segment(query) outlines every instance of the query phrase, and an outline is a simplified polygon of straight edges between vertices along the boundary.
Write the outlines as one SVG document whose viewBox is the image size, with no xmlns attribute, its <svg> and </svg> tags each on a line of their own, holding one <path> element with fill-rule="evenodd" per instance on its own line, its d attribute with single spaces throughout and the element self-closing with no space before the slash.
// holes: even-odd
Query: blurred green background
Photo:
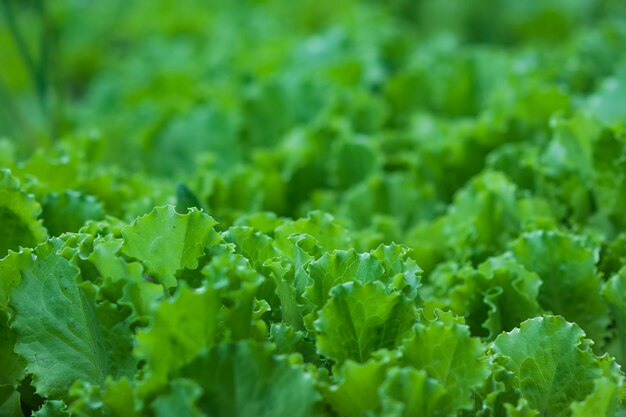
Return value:
<svg viewBox="0 0 626 417">
<path fill-rule="evenodd" d="M 596 196 L 559 194 L 562 184 L 555 176 L 572 174 L 567 162 L 543 163 L 557 157 L 554 143 L 575 117 L 594 119 L 594 129 L 613 128 L 625 119 L 623 94 L 626 90 L 626 4 L 618 0 L 473 1 L 449 0 L 335 1 L 241 0 L 215 1 L 183 0 L 88 1 L 84 0 L 1 0 L 0 53 L 0 164 L 10 168 L 26 189 L 45 202 L 49 193 L 70 190 L 97 200 L 105 213 L 130 219 L 157 204 L 176 201 L 175 183 L 180 183 L 178 201 L 186 193 L 226 226 L 243 214 L 270 210 L 278 215 L 299 216 L 314 208 L 332 212 L 357 229 L 374 229 L 381 240 L 407 241 L 407 232 L 442 215 L 456 193 L 485 168 L 501 171 L 523 193 L 547 200 L 557 211 L 557 220 L 587 223 L 596 200 L 622 185 L 587 182 L 584 160 L 571 189 L 583 188 Z M 613 204 L 603 220 L 593 220 L 603 234 L 612 235 L 621 225 Z"/>
</svg>

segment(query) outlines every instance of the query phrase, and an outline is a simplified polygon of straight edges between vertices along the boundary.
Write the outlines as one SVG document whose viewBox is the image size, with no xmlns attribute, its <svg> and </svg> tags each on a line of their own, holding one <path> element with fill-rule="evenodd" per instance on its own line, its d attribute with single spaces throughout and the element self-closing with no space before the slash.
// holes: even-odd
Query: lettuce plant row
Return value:
<svg viewBox="0 0 626 417">
<path fill-rule="evenodd" d="M 4 1 L 8 25 L 0 26 L 0 38 L 9 45 L 0 66 L 11 69 L 0 86 L 5 113 L 0 114 L 0 279 L 0 416 L 5 417 L 532 417 L 625 417 L 626 299 L 626 10 L 620 1 L 467 2 L 459 1 L 221 1 L 113 0 L 96 4 L 57 0 L 45 12 L 57 56 L 41 69 L 45 90 L 29 86 L 28 46 L 37 42 L 39 16 L 30 5 Z"/>
</svg>

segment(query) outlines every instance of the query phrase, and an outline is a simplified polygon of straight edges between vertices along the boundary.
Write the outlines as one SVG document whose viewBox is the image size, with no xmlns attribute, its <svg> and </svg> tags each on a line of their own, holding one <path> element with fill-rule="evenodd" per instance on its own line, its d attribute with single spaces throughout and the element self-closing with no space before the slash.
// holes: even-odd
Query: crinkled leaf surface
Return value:
<svg viewBox="0 0 626 417">
<path fill-rule="evenodd" d="M 268 417 L 307 417 L 311 415 L 314 405 L 319 398 L 314 389 L 314 382 L 301 368 L 292 366 L 283 358 L 273 356 L 269 348 L 249 341 L 216 345 L 182 370 L 181 375 L 194 381 L 204 392 L 197 402 L 198 408 L 205 413 L 218 417 L 245 417 L 249 416 Z"/>
<path fill-rule="evenodd" d="M 135 368 L 131 353 L 132 345 L 130 330 L 125 320 L 127 315 L 113 304 L 96 301 L 93 287 L 88 283 L 79 284 L 77 280 L 78 270 L 65 259 L 54 253 L 49 245 L 38 247 L 37 257 L 32 264 L 21 271 L 22 281 L 13 291 L 11 306 L 15 311 L 12 328 L 17 335 L 15 351 L 27 361 L 26 371 L 33 375 L 33 383 L 40 395 L 65 398 L 70 387 L 77 379 L 101 385 L 108 376 L 134 375 Z"/>
<path fill-rule="evenodd" d="M 383 408 L 385 415 L 401 417 L 423 416 L 428 417 L 441 416 L 445 415 L 447 407 L 443 402 L 448 400 L 445 395 L 445 389 L 441 383 L 429 377 L 425 371 L 411 368 L 393 368 L 388 373 L 385 382 L 381 387 L 381 393 Z"/>
<path fill-rule="evenodd" d="M 509 367 L 516 374 L 521 395 L 526 399 L 531 407 L 539 411 L 541 416 L 571 416 L 570 403 L 584 400 L 594 389 L 594 385 L 603 373 L 599 359 L 591 351 L 589 340 L 584 338 L 585 334 L 577 325 L 569 323 L 559 316 L 545 316 L 528 320 L 512 331 L 498 336 L 492 346 L 494 352 L 510 359 Z"/>
<path fill-rule="evenodd" d="M 445 390 L 445 400 L 441 400 L 439 415 L 454 415 L 461 410 L 467 409 L 472 406 L 471 394 L 484 383 L 489 374 L 489 368 L 484 356 L 484 347 L 478 338 L 471 337 L 467 326 L 463 324 L 462 320 L 455 318 L 452 313 L 444 313 L 437 310 L 437 318 L 432 321 L 424 320 L 416 324 L 410 337 L 405 340 L 401 347 L 403 364 L 424 370 L 429 377 L 441 383 Z"/>
<path fill-rule="evenodd" d="M 193 208 L 186 214 L 178 214 L 173 206 L 156 207 L 150 214 L 139 218 L 132 224 L 122 229 L 122 234 L 124 238 L 123 253 L 142 262 L 146 265 L 148 272 L 152 274 L 166 286 L 171 287 L 176 285 L 175 273 L 184 268 L 195 269 L 198 265 L 198 259 L 204 252 L 205 248 L 219 242 L 219 235 L 213 230 L 213 226 L 217 224 L 211 217 Z"/>
<path fill-rule="evenodd" d="M 358 253 L 353 250 L 346 251 L 338 250 L 331 253 L 327 252 L 318 259 L 311 262 L 308 266 L 308 273 L 312 281 L 311 285 L 306 288 L 305 297 L 319 308 L 325 304 L 329 297 L 330 290 L 336 285 L 351 281 L 358 281 L 362 283 L 381 281 L 384 279 L 384 270 L 380 262 L 369 253 Z"/>
<path fill-rule="evenodd" d="M 386 293 L 384 286 L 379 282 L 369 283 L 349 282 L 333 288 L 329 300 L 319 313 L 319 317 L 315 324 L 315 328 L 317 332 L 317 347 L 320 353 L 339 362 L 349 358 L 359 362 L 365 362 L 374 351 L 381 349 L 394 349 L 409 332 L 415 320 L 415 308 L 407 298 L 397 293 Z"/>
<path fill-rule="evenodd" d="M 336 370 L 336 383 L 329 386 L 322 386 L 322 391 L 324 398 L 341 417 L 356 417 L 364 415 L 365 413 L 377 411 L 380 405 L 379 391 L 380 387 L 385 380 L 385 376 L 389 368 L 389 364 L 382 361 L 372 359 L 363 363 L 356 362 L 352 360 L 347 360 Z"/>
<path fill-rule="evenodd" d="M 203 288 L 195 290 L 183 286 L 173 300 L 162 301 L 156 308 L 150 328 L 138 332 L 136 339 L 135 355 L 147 361 L 147 380 L 142 388 L 148 390 L 167 383 L 168 375 L 173 372 L 194 358 L 201 350 L 209 347 L 214 339 L 218 323 L 218 312 L 220 305 L 217 292 L 211 288 Z"/>
<path fill-rule="evenodd" d="M 515 257 L 528 269 L 537 273 L 543 282 L 539 290 L 539 302 L 546 310 L 562 315 L 567 319 L 580 325 L 597 344 L 602 343 L 608 323 L 608 308 L 601 295 L 602 283 L 596 268 L 599 251 L 584 242 L 582 238 L 566 233 L 550 231 L 537 231 L 522 235 L 512 246 Z"/>
</svg>

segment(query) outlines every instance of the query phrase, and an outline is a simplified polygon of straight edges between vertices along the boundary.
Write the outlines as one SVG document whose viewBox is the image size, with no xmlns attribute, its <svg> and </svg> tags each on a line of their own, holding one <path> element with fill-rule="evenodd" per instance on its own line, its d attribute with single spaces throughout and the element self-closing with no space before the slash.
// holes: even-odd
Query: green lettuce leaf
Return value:
<svg viewBox="0 0 626 417">
<path fill-rule="evenodd" d="M 571 234 L 553 231 L 537 231 L 524 234 L 512 244 L 512 251 L 516 258 L 529 270 L 537 273 L 542 281 L 538 297 L 540 304 L 545 310 L 562 315 L 567 319 L 580 325 L 597 344 L 601 344 L 607 332 L 608 321 L 608 308 L 601 295 L 602 281 L 596 267 L 598 260 L 598 249 L 593 245 L 587 243 L 581 238 Z"/>
<path fill-rule="evenodd" d="M 400 350 L 402 354 L 402 364 L 424 370 L 428 376 L 441 384 L 446 393 L 440 392 L 446 397 L 441 399 L 438 414 L 446 416 L 455 415 L 462 410 L 470 409 L 473 404 L 472 396 L 485 382 L 490 372 L 489 366 L 485 358 L 485 348 L 478 338 L 471 337 L 468 327 L 463 324 L 463 320 L 455 317 L 451 312 L 446 313 L 436 310 L 436 318 L 431 321 L 425 319 L 415 325 L 412 333 L 402 344 Z"/>
<path fill-rule="evenodd" d="M 372 353 L 380 349 L 394 349 L 410 331 L 416 319 L 416 310 L 413 304 L 403 295 L 396 293 L 387 293 L 382 283 L 374 282 L 362 284 L 356 281 L 336 286 L 331 290 L 330 298 L 319 313 L 319 317 L 315 324 L 315 329 L 317 333 L 316 344 L 320 353 L 336 361 L 351 359 L 360 362 L 366 361 Z"/>
<path fill-rule="evenodd" d="M 11 328 L 17 335 L 15 351 L 27 361 L 26 372 L 33 375 L 33 384 L 40 395 L 55 398 L 67 398 L 69 388 L 75 381 L 80 380 L 98 385 L 103 383 L 108 376 L 134 376 L 135 362 L 132 356 L 132 341 L 129 327 L 126 321 L 127 313 L 107 301 L 97 302 L 96 290 L 90 282 L 78 283 L 78 270 L 63 258 L 55 254 L 50 243 L 37 248 L 37 258 L 21 271 L 22 281 L 13 291 L 11 306 L 15 312 Z"/>
<path fill-rule="evenodd" d="M 213 228 L 218 223 L 207 215 L 193 208 L 186 214 L 178 214 L 173 206 L 156 207 L 150 214 L 138 218 L 133 224 L 122 228 L 122 234 L 125 240 L 121 251 L 126 255 L 139 260 L 146 265 L 148 272 L 167 287 L 174 287 L 177 283 L 175 273 L 185 268 L 194 269 L 198 267 L 198 259 L 204 254 L 204 249 L 217 243 L 221 240 Z"/>
<path fill-rule="evenodd" d="M 165 301 L 159 304 L 154 311 L 152 322 L 149 328 L 139 331 L 136 336 L 135 355 L 147 362 L 146 379 L 143 383 L 142 390 L 148 392 L 167 383 L 169 374 L 175 371 L 193 359 L 202 350 L 208 347 L 213 343 L 218 327 L 218 311 L 221 306 L 217 291 L 212 288 L 204 288 L 193 290 L 187 287 L 182 287 L 177 293 L 174 299 Z"/>
<path fill-rule="evenodd" d="M 561 316 L 544 316 L 527 320 L 511 332 L 502 334 L 493 342 L 492 347 L 495 354 L 508 358 L 507 368 L 516 375 L 516 388 L 531 407 L 537 410 L 541 416 L 572 416 L 570 405 L 577 402 L 584 402 L 572 407 L 582 410 L 586 407 L 597 407 L 607 393 L 593 391 L 598 383 L 601 391 L 603 383 L 598 381 L 605 374 L 620 382 L 622 377 L 617 369 L 610 366 L 611 362 L 610 358 L 597 358 L 591 350 L 591 341 L 585 338 L 584 332 L 576 325 L 566 322 Z M 609 401 L 615 401 L 616 398 L 609 395 Z M 595 398 L 586 398 L 593 393 Z M 618 394 L 613 390 L 612 395 Z"/>
<path fill-rule="evenodd" d="M 384 381 L 390 365 L 387 361 L 373 359 L 360 363 L 349 359 L 336 369 L 334 384 L 322 384 L 321 391 L 325 400 L 340 417 L 358 417 L 378 411 L 380 405 L 379 390 Z"/>
<path fill-rule="evenodd" d="M 247 341 L 230 344 L 222 344 L 216 345 L 180 371 L 182 377 L 193 381 L 201 388 L 203 393 L 197 401 L 197 407 L 204 413 L 218 417 L 245 417 L 249 416 L 270 417 L 307 417 L 311 415 L 313 408 L 319 397 L 314 388 L 313 380 L 298 367 L 289 364 L 283 357 L 273 356 L 270 349 L 266 346 Z M 189 384 L 187 389 L 195 390 Z"/>
<path fill-rule="evenodd" d="M 403 417 L 421 416 L 426 417 L 445 416 L 448 408 L 446 403 L 449 399 L 446 395 L 446 390 L 442 383 L 429 377 L 426 371 L 409 368 L 392 368 L 387 374 L 385 381 L 380 389 L 384 412 L 386 416 Z"/>
</svg>

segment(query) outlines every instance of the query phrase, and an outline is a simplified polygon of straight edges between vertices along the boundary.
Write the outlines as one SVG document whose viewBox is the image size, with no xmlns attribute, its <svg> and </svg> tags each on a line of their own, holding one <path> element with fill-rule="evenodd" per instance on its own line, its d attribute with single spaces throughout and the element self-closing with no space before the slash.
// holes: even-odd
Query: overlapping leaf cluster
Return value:
<svg viewBox="0 0 626 417">
<path fill-rule="evenodd" d="M 91 4 L 62 0 L 50 5 L 49 18 L 60 46 L 55 78 L 64 99 L 53 117 L 61 138 L 49 144 L 17 48 L 10 42 L 11 28 L 0 26 L 0 39 L 14 46 L 0 56 L 0 65 L 13 68 L 0 92 L 16 96 L 0 119 L 0 131 L 16 139 L 0 139 L 0 416 L 39 416 L 386 417 L 613 416 L 626 414 L 623 366 L 626 362 L 626 75 L 624 8 L 620 1 L 473 2 L 405 1 L 186 1 L 145 0 Z M 28 36 L 36 24 L 28 5 L 13 5 Z M 25 130 L 18 117 L 24 110 L 33 117 Z"/>
</svg>

